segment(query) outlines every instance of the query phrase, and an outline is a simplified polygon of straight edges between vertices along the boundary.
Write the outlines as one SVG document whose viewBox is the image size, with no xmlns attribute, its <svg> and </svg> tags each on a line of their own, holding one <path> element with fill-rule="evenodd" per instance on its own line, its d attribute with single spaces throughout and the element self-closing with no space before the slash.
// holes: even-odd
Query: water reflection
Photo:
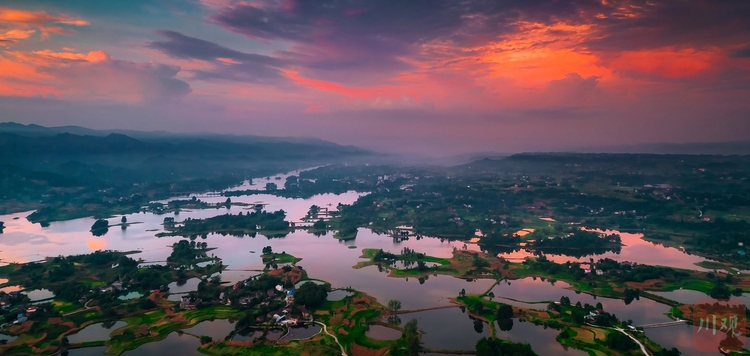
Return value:
<svg viewBox="0 0 750 356">
<path fill-rule="evenodd" d="M 699 256 L 688 254 L 680 250 L 653 243 L 643 239 L 643 234 L 627 233 L 614 230 L 596 230 L 608 234 L 620 234 L 623 245 L 619 252 L 587 251 L 579 251 L 587 254 L 566 252 L 566 255 L 556 251 L 544 254 L 548 259 L 558 263 L 571 262 L 589 262 L 590 258 L 599 259 L 608 258 L 619 261 L 626 261 L 644 264 L 657 265 L 701 271 L 709 271 L 694 264 L 708 260 Z M 498 250 L 498 256 L 503 257 L 511 261 L 521 261 L 528 257 L 535 257 L 538 252 L 521 249 L 506 248 Z"/>
<path fill-rule="evenodd" d="M 235 329 L 234 321 L 221 319 L 219 320 L 205 321 L 201 322 L 194 326 L 183 330 L 184 332 L 199 336 L 210 336 L 214 341 L 223 340 Z"/>
<path fill-rule="evenodd" d="M 527 343 L 531 345 L 533 351 L 540 355 L 579 355 L 583 356 L 588 355 L 585 351 L 565 347 L 556 341 L 556 337 L 561 332 L 558 330 L 536 325 L 530 322 L 525 322 L 515 318 L 496 322 L 496 336 L 501 339 L 521 343 Z"/>
<path fill-rule="evenodd" d="M 417 320 L 418 326 L 424 333 L 421 338 L 424 347 L 429 349 L 442 350 L 475 350 L 476 342 L 483 337 L 489 337 L 489 328 L 483 322 L 479 321 L 480 328 L 475 325 L 475 320 L 469 318 L 468 314 L 463 313 L 460 308 L 443 309 L 432 310 L 401 315 L 402 322 L 401 326 L 413 319 Z"/>
<path fill-rule="evenodd" d="M 195 337 L 185 334 L 181 335 L 175 332 L 170 334 L 163 340 L 144 344 L 133 350 L 125 352 L 121 355 L 131 356 L 146 355 L 175 355 L 198 356 L 204 355 L 197 350 L 200 346 L 200 341 Z"/>
<path fill-rule="evenodd" d="M 77 333 L 67 336 L 70 343 L 78 343 L 105 340 L 109 340 L 109 335 L 115 330 L 127 325 L 127 323 L 120 321 L 112 321 L 110 322 L 105 322 L 93 324 L 86 327 Z"/>
</svg>

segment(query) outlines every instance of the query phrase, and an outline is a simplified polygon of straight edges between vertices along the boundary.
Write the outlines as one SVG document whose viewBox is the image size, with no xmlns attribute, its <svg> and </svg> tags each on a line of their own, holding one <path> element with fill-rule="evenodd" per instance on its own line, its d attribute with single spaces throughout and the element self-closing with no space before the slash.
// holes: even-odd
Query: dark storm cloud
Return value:
<svg viewBox="0 0 750 356">
<path fill-rule="evenodd" d="M 278 60 L 274 58 L 262 55 L 245 53 L 228 48 L 199 38 L 191 37 L 175 31 L 162 30 L 157 32 L 168 40 L 164 41 L 155 41 L 148 45 L 149 48 L 157 49 L 171 56 L 179 58 L 189 58 L 205 60 L 213 60 L 219 58 L 225 58 L 268 65 L 278 64 Z"/>
<path fill-rule="evenodd" d="M 195 59 L 210 61 L 222 59 L 231 59 L 234 63 L 222 63 L 213 70 L 201 70 L 193 71 L 196 79 L 207 80 L 218 79 L 247 82 L 286 82 L 285 78 L 279 70 L 282 61 L 276 58 L 268 56 L 241 52 L 212 42 L 188 36 L 178 32 L 164 30 L 156 32 L 165 37 L 166 41 L 157 41 L 150 43 L 147 47 L 156 49 L 172 57 L 178 58 Z"/>
<path fill-rule="evenodd" d="M 607 17 L 600 19 L 594 18 L 594 23 L 602 28 L 600 38 L 586 42 L 594 48 L 615 51 L 648 49 L 669 46 L 678 46 L 703 47 L 731 45 L 739 43 L 746 43 L 750 38 L 750 1 L 738 0 L 727 0 L 723 1 L 709 0 L 661 1 L 648 1 L 639 0 L 614 2 L 602 12 Z M 593 16 L 597 15 L 592 11 L 588 11 Z"/>
<path fill-rule="evenodd" d="M 597 26 L 597 37 L 586 43 L 595 48 L 618 50 L 639 49 L 693 44 L 720 45 L 748 39 L 750 31 L 750 0 L 684 0 L 680 1 L 614 0 L 606 2 L 590 0 L 567 1 L 537 0 L 511 2 L 505 1 L 369 1 L 289 1 L 285 7 L 272 1 L 251 5 L 243 4 L 226 7 L 213 17 L 214 21 L 231 30 L 259 40 L 280 40 L 291 41 L 301 45 L 315 45 L 318 50 L 328 53 L 330 58 L 309 56 L 311 66 L 324 69 L 338 68 L 336 55 L 356 59 L 368 57 L 396 61 L 398 56 L 414 53 L 416 45 L 435 40 L 445 41 L 460 46 L 471 46 L 498 38 L 517 29 L 514 23 L 521 21 L 549 24 L 564 22 L 572 24 L 593 24 Z M 365 68 L 372 64 L 358 62 Z"/>
</svg>

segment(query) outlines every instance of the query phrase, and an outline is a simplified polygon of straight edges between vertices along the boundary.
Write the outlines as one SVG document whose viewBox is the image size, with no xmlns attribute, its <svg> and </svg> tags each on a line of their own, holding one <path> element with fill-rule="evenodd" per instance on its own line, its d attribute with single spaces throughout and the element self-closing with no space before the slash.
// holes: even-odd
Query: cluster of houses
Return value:
<svg viewBox="0 0 750 356">
<path fill-rule="evenodd" d="M 27 321 L 30 315 L 34 314 L 38 310 L 37 306 L 25 303 L 12 310 L 11 313 L 15 313 L 17 315 L 16 320 L 12 323 L 19 324 Z M 20 297 L 20 292 L 16 291 L 12 291 L 7 294 L 0 302 L 0 307 L 4 308 L 10 308 L 14 301 Z"/>
<path fill-rule="evenodd" d="M 605 318 L 609 318 L 609 314 L 600 309 L 594 309 L 596 310 L 591 310 L 588 315 L 584 316 L 584 320 L 589 323 L 594 324 L 595 324 L 600 320 Z"/>
</svg>

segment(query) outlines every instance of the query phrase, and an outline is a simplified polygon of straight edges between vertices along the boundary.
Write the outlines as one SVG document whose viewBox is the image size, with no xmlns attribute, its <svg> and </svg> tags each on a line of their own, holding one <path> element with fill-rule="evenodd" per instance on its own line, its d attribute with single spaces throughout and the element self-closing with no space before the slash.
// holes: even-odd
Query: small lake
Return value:
<svg viewBox="0 0 750 356">
<path fill-rule="evenodd" d="M 54 298 L 54 294 L 53 292 L 46 289 L 37 289 L 33 290 L 30 290 L 22 292 L 27 295 L 31 301 L 32 302 L 41 301 L 49 299 Z"/>
<path fill-rule="evenodd" d="M 268 340 L 273 341 L 278 340 L 282 336 L 284 335 L 284 331 L 279 329 L 273 329 L 268 331 L 265 338 Z"/>
<path fill-rule="evenodd" d="M 114 322 L 106 322 L 93 324 L 88 326 L 76 333 L 67 336 L 70 343 L 78 343 L 95 341 L 108 340 L 110 339 L 110 334 L 116 330 L 127 325 L 127 323 L 123 321 L 118 321 Z"/>
<path fill-rule="evenodd" d="M 329 291 L 327 298 L 328 301 L 339 301 L 349 296 L 353 295 L 354 294 L 345 290 L 335 290 L 330 292 Z"/>
<path fill-rule="evenodd" d="M 398 330 L 384 326 L 380 325 L 370 325 L 366 333 L 366 336 L 372 339 L 379 340 L 396 340 L 402 337 L 402 332 Z"/>
<path fill-rule="evenodd" d="M 232 341 L 241 342 L 245 342 L 252 341 L 262 336 L 263 332 L 259 330 L 251 329 L 246 329 L 241 331 L 240 331 L 233 336 Z"/>
<path fill-rule="evenodd" d="M 17 339 L 19 337 L 10 335 L 0 333 L 0 341 L 4 340 L 8 343 L 9 343 Z"/>
<path fill-rule="evenodd" d="M 183 329 L 184 332 L 199 336 L 210 336 L 215 341 L 224 340 L 235 328 L 234 322 L 224 319 L 218 319 L 220 320 L 206 321 L 201 322 L 190 328 Z"/>
<path fill-rule="evenodd" d="M 144 344 L 133 350 L 125 352 L 121 355 L 133 356 L 146 355 L 170 355 L 203 356 L 203 354 L 196 350 L 201 346 L 199 339 L 197 338 L 186 334 L 180 335 L 174 331 L 163 340 Z"/>
<path fill-rule="evenodd" d="M 496 336 L 501 339 L 519 343 L 526 343 L 531 345 L 533 351 L 539 355 L 565 355 L 586 356 L 589 354 L 580 350 L 565 347 L 555 340 L 560 331 L 555 329 L 536 325 L 530 322 L 523 322 L 516 318 L 504 321 L 496 322 Z"/>
<path fill-rule="evenodd" d="M 299 327 L 294 327 L 288 328 L 289 332 L 287 336 L 285 336 L 283 340 L 295 340 L 308 339 L 321 332 L 322 327 L 316 324 L 314 325 L 305 326 Z"/>
<path fill-rule="evenodd" d="M 118 297 L 119 300 L 128 300 L 140 298 L 142 295 L 142 294 L 136 291 L 132 291 Z"/>
<path fill-rule="evenodd" d="M 475 350 L 476 342 L 483 337 L 490 337 L 489 328 L 484 322 L 479 321 L 477 323 L 459 308 L 447 308 L 399 315 L 401 322 L 400 326 L 402 327 L 408 322 L 413 319 L 417 320 L 418 326 L 424 333 L 421 338 L 424 347 L 437 350 Z"/>
<path fill-rule="evenodd" d="M 172 282 L 168 285 L 169 289 L 169 293 L 173 294 L 182 293 L 186 293 L 190 292 L 197 291 L 198 285 L 202 280 L 198 278 L 190 278 L 185 281 L 178 281 Z"/>
</svg>

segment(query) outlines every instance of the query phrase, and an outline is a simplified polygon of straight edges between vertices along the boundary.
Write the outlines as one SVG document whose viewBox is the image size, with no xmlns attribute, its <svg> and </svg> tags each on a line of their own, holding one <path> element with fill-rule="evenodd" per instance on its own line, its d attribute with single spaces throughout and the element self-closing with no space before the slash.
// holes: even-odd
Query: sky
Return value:
<svg viewBox="0 0 750 356">
<path fill-rule="evenodd" d="M 750 140 L 750 0 L 571 0 L 478 0 L 452 1 L 430 0 L 313 0 L 140 0 L 118 1 L 58 0 L 4 0 L 0 2 L 0 120 L 49 126 L 76 125 L 99 129 L 123 129 L 312 137 L 379 150 L 436 153 L 484 151 L 510 152 L 658 142 L 714 142 Z"/>
</svg>

